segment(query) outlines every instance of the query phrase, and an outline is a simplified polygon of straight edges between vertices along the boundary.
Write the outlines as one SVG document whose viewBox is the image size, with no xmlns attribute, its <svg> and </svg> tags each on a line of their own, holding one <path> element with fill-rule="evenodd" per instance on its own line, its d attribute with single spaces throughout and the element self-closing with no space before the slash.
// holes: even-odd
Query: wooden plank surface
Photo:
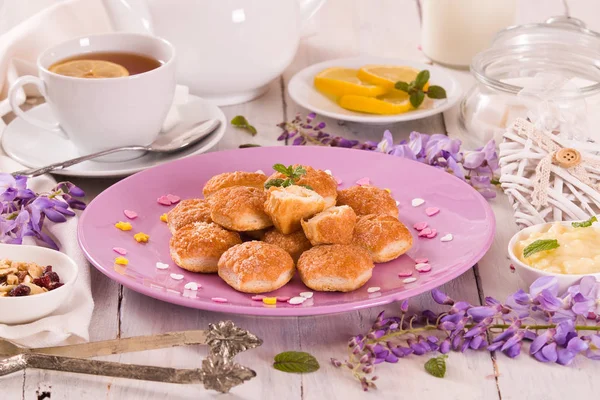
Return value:
<svg viewBox="0 0 600 400">
<path fill-rule="evenodd" d="M 158 301 L 125 289 L 92 270 L 92 288 L 96 306 L 91 328 L 91 339 L 97 340 L 144 335 L 184 329 L 203 329 L 211 322 L 229 319 L 260 336 L 266 342 L 262 347 L 238 356 L 239 362 L 256 370 L 259 377 L 219 399 L 348 399 L 363 398 L 360 386 L 347 374 L 328 365 L 329 357 L 344 358 L 348 337 L 367 330 L 378 312 L 384 309 L 389 313 L 397 312 L 398 304 L 338 315 L 296 318 L 262 318 L 250 316 L 235 316 L 184 308 Z M 291 101 L 284 89 L 292 75 L 310 64 L 334 58 L 361 55 L 374 55 L 419 60 L 424 58 L 419 49 L 419 23 L 416 2 L 412 0 L 329 0 L 315 18 L 313 34 L 302 41 L 294 61 L 281 77 L 272 83 L 267 94 L 253 102 L 222 108 L 229 119 L 238 114 L 246 116 L 260 133 L 255 137 L 229 127 L 217 150 L 236 148 L 241 144 L 280 145 L 276 140 L 279 132 L 275 125 L 299 112 L 307 113 Z M 396 365 L 380 365 L 377 370 L 379 389 L 370 395 L 385 399 L 408 398 L 481 399 L 561 399 L 569 395 L 590 399 L 598 389 L 593 378 L 600 368 L 583 359 L 572 368 L 543 365 L 523 355 L 518 361 L 486 352 L 465 354 L 452 353 L 448 361 L 448 375 L 443 381 L 425 374 L 423 367 L 426 357 L 408 357 Z M 39 399 L 44 391 L 50 393 L 52 399 L 159 399 L 163 398 L 192 399 L 217 397 L 198 386 L 182 386 L 27 370 L 26 374 L 16 374 L 0 381 L 10 399 Z M 501 195 L 492 204 L 498 220 L 497 236 L 492 248 L 476 267 L 441 288 L 450 295 L 477 304 L 484 295 L 492 295 L 502 299 L 518 287 L 517 277 L 509 272 L 506 247 L 509 238 L 516 230 L 507 198 Z M 185 368 L 197 366 L 207 350 L 198 345 L 100 358 L 108 360 Z M 461 131 L 455 108 L 441 116 L 388 126 L 397 141 L 415 130 L 425 133 L 447 133 L 462 140 L 468 149 L 482 144 L 473 136 Z M 271 368 L 273 355 L 286 350 L 303 350 L 315 354 L 322 366 L 318 373 L 302 375 L 285 374 Z M 558 0 L 519 0 L 518 23 L 542 21 L 550 16 L 565 13 L 565 2 Z M 328 132 L 362 140 L 379 140 L 385 127 L 367 127 L 354 123 L 340 124 L 327 118 Z M 567 4 L 570 14 L 589 23 L 592 28 L 600 29 L 600 11 L 595 0 L 569 0 Z M 85 189 L 90 199 L 115 181 L 76 179 L 76 183 Z M 411 307 L 420 310 L 435 307 L 429 293 L 411 299 Z M 468 73 L 453 71 L 466 88 L 474 82 Z"/>
</svg>

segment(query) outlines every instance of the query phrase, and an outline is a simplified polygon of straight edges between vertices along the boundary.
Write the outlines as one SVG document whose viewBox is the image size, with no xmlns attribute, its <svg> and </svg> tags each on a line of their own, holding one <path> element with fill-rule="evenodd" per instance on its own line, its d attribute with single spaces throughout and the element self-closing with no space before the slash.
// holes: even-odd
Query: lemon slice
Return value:
<svg viewBox="0 0 600 400">
<path fill-rule="evenodd" d="M 73 77 L 86 78 L 112 78 L 128 76 L 129 74 L 128 70 L 124 67 L 118 64 L 101 60 L 73 60 L 51 66 L 49 70 L 52 72 L 62 75 Z"/>
<path fill-rule="evenodd" d="M 351 95 L 342 96 L 337 103 L 342 107 L 349 110 L 373 114 L 387 115 L 404 113 L 414 109 L 409 100 L 408 94 L 395 90 L 393 92 L 379 97 L 371 97 Z"/>
<path fill-rule="evenodd" d="M 369 65 L 366 65 L 359 69 L 357 74 L 358 78 L 368 83 L 386 88 L 390 90 L 394 88 L 395 83 L 399 81 L 410 82 L 414 80 L 419 72 L 418 70 L 411 67 L 403 66 L 370 65 Z M 426 90 L 427 84 L 424 89 Z"/>
<path fill-rule="evenodd" d="M 337 67 L 333 67 L 322 71 L 314 77 L 314 84 L 317 89 L 323 93 L 334 96 L 355 95 L 371 97 L 377 96 L 386 93 L 388 89 L 375 85 L 364 82 L 357 77 L 357 70 L 353 69 Z"/>
</svg>

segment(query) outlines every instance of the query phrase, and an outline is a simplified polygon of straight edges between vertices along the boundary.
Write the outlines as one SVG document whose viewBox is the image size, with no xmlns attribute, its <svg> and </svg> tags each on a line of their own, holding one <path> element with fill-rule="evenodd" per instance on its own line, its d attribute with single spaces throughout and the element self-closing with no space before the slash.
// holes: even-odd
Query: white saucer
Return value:
<svg viewBox="0 0 600 400">
<path fill-rule="evenodd" d="M 226 117 L 218 107 L 196 96 L 189 95 L 188 102 L 177 107 L 181 119 L 180 123 L 184 124 L 207 119 L 217 119 L 221 122 L 220 127 L 195 146 L 180 152 L 168 154 L 152 154 L 148 153 L 136 159 L 119 162 L 109 162 L 87 161 L 62 170 L 56 170 L 53 174 L 81 177 L 122 177 L 170 161 L 192 155 L 206 152 L 216 145 L 221 139 L 226 131 L 227 123 Z M 39 167 L 80 156 L 73 144 L 68 140 L 48 131 L 36 127 L 17 117 L 5 128 L 2 137 L 2 145 L 7 155 L 27 167 Z M 47 104 L 43 104 L 28 111 L 34 117 L 49 121 L 55 120 Z"/>
<path fill-rule="evenodd" d="M 450 73 L 440 67 L 413 61 L 398 59 L 367 56 L 332 60 L 312 65 L 302 70 L 292 77 L 288 85 L 288 92 L 291 98 L 299 105 L 322 116 L 334 118 L 339 120 L 357 122 L 375 125 L 386 124 L 419 119 L 431 116 L 449 109 L 461 98 L 462 90 L 457 80 L 452 77 Z M 332 67 L 342 67 L 358 69 L 368 64 L 409 66 L 419 70 L 429 70 L 431 74 L 430 83 L 441 86 L 446 90 L 448 99 L 433 100 L 433 107 L 420 109 L 395 115 L 379 115 L 356 112 L 344 109 L 325 95 L 321 94 L 314 86 L 314 77 L 322 70 Z"/>
</svg>

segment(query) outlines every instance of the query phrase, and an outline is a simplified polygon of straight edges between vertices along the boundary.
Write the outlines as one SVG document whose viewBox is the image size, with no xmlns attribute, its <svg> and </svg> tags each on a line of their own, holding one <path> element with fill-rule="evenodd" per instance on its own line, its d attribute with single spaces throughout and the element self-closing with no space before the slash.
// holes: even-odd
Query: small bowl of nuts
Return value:
<svg viewBox="0 0 600 400">
<path fill-rule="evenodd" d="M 78 270 L 77 264 L 69 257 L 63 253 L 43 247 L 6 244 L 0 244 L 0 323 L 7 324 L 22 324 L 37 320 L 50 314 L 56 310 L 68 300 L 73 290 L 73 286 L 77 278 Z"/>
</svg>

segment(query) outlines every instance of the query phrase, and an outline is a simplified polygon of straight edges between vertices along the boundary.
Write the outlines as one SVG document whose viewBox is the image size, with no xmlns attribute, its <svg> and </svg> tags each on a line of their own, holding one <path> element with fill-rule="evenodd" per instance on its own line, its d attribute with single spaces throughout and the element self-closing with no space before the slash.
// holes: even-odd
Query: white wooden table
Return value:
<svg viewBox="0 0 600 400">
<path fill-rule="evenodd" d="M 348 337 L 367 330 L 375 316 L 384 308 L 393 314 L 398 308 L 397 304 L 337 315 L 296 318 L 268 318 L 228 315 L 185 308 L 161 302 L 126 289 L 92 269 L 93 295 L 96 304 L 90 332 L 93 341 L 192 329 L 205 329 L 208 323 L 229 319 L 264 339 L 263 347 L 241 354 L 236 360 L 258 372 L 256 378 L 220 398 L 225 399 L 352 399 L 366 397 L 359 384 L 348 374 L 329 365 L 330 356 L 344 359 Z M 230 127 L 218 150 L 234 148 L 241 144 L 279 145 L 277 123 L 291 119 L 298 112 L 307 113 L 292 102 L 285 91 L 287 83 L 294 73 L 311 64 L 334 58 L 368 54 L 418 60 L 424 58 L 419 49 L 419 18 L 415 0 L 329 0 L 315 18 L 316 32 L 303 41 L 292 64 L 263 97 L 249 103 L 223 108 L 228 118 L 240 114 L 246 116 L 260 133 L 254 138 Z M 525 354 L 514 360 L 498 353 L 470 351 L 466 354 L 450 353 L 446 378 L 442 380 L 428 375 L 423 368 L 426 357 L 411 356 L 394 365 L 386 364 L 377 367 L 379 389 L 367 395 L 373 398 L 482 399 L 533 399 L 598 398 L 600 364 L 579 357 L 571 367 L 541 364 Z M 48 395 L 53 399 L 192 399 L 217 397 L 198 386 L 183 386 L 31 370 L 0 380 L 0 399 L 38 399 Z M 506 196 L 500 195 L 491 202 L 497 219 L 496 238 L 489 252 L 475 267 L 441 288 L 454 298 L 480 303 L 486 295 L 503 299 L 518 288 L 518 278 L 510 272 L 506 249 L 509 238 L 517 230 Z M 600 2 L 596 0 L 519 0 L 517 23 L 540 22 L 551 16 L 567 13 L 583 20 L 593 29 L 600 30 Z M 199 345 L 106 357 L 101 359 L 114 361 L 186 368 L 196 367 L 207 350 Z M 401 140 L 414 130 L 426 133 L 443 133 L 462 139 L 466 150 L 482 144 L 459 129 L 456 108 L 444 114 L 422 120 L 389 126 L 396 140 Z M 285 350 L 304 350 L 316 356 L 323 367 L 318 372 L 304 375 L 282 373 L 271 368 L 273 356 Z M 328 124 L 328 132 L 361 139 L 380 140 L 383 129 L 325 119 Z M 114 180 L 90 180 L 76 179 L 76 183 L 88 192 L 88 200 L 112 184 Z M 410 300 L 414 309 L 436 308 L 428 293 Z M 453 71 L 467 89 L 473 82 L 467 71 Z"/>
</svg>

